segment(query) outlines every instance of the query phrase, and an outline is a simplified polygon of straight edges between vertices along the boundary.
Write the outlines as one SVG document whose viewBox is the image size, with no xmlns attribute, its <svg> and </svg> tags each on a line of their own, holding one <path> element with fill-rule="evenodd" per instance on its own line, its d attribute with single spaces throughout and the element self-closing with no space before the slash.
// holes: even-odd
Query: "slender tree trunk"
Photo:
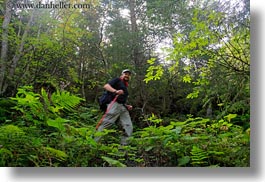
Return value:
<svg viewBox="0 0 265 182">
<path fill-rule="evenodd" d="M 144 106 L 146 103 L 147 99 L 145 93 L 145 86 L 143 83 L 144 76 L 142 70 L 143 72 L 143 65 L 144 63 L 142 59 L 142 53 L 140 49 L 141 46 L 140 45 L 141 41 L 137 24 L 136 9 L 136 0 L 129 0 L 130 18 L 131 24 L 132 42 L 131 47 L 132 45 L 132 60 L 134 64 L 135 68 L 137 75 L 136 73 L 135 79 L 137 83 L 139 89 L 140 101 L 142 104 L 142 108 L 144 108 Z"/>
<path fill-rule="evenodd" d="M 11 61 L 11 63 L 9 73 L 7 79 L 7 80 L 3 85 L 2 90 L 3 94 L 9 85 L 8 82 L 9 81 L 11 81 L 14 76 L 15 72 L 15 71 L 17 67 L 18 62 L 21 57 L 23 52 L 26 39 L 27 38 L 31 23 L 32 23 L 34 15 L 34 11 L 36 10 L 33 10 L 33 11 L 28 22 L 24 31 L 23 36 L 22 36 L 20 45 L 18 46 L 18 50 Z"/>
<path fill-rule="evenodd" d="M 7 61 L 8 43 L 8 28 L 11 18 L 11 7 L 8 6 L 9 3 L 10 5 L 10 1 L 8 0 L 6 2 L 6 7 L 4 16 L 4 20 L 2 26 L 2 41 L 1 50 L 0 67 L 0 96 L 4 93 L 5 89 L 4 88 L 5 79 L 6 69 Z"/>
<path fill-rule="evenodd" d="M 136 67 L 139 66 L 139 62 L 138 55 L 139 51 L 138 48 L 139 50 L 138 43 L 138 31 L 136 19 L 136 15 L 135 8 L 136 4 L 135 0 L 129 0 L 130 13 L 130 17 L 132 33 L 133 37 L 132 42 L 132 56 L 134 63 Z"/>
</svg>

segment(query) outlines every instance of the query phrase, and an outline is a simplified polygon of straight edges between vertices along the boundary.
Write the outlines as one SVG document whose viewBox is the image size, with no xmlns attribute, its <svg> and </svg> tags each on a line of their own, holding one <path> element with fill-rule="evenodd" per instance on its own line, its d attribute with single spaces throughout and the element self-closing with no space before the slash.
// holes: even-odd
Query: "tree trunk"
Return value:
<svg viewBox="0 0 265 182">
<path fill-rule="evenodd" d="M 136 4 L 135 0 L 129 0 L 130 13 L 130 17 L 132 33 L 132 38 L 133 36 L 132 43 L 132 55 L 133 61 L 135 65 L 135 67 L 139 66 L 139 62 L 138 55 L 139 51 L 138 48 L 139 50 L 138 43 L 138 31 L 136 19 L 136 15 L 135 8 Z"/>
<path fill-rule="evenodd" d="M 146 105 L 147 99 L 145 93 L 145 86 L 143 83 L 144 76 L 142 71 L 143 67 L 144 61 L 141 60 L 142 53 L 140 51 L 140 46 L 141 40 L 139 36 L 139 32 L 137 24 L 136 9 L 136 1 L 134 0 L 129 0 L 130 17 L 131 25 L 132 43 L 131 41 L 132 53 L 132 60 L 134 64 L 136 75 L 135 74 L 135 79 L 137 84 L 137 88 L 141 88 L 136 92 L 139 92 L 140 100 L 138 102 L 142 103 L 142 108 L 144 108 L 145 103 Z"/>
<path fill-rule="evenodd" d="M 18 50 L 11 61 L 11 63 L 9 73 L 7 79 L 7 80 L 3 85 L 2 90 L 2 92 L 3 94 L 9 85 L 8 82 L 11 81 L 14 76 L 15 72 L 15 71 L 17 67 L 18 62 L 21 57 L 23 52 L 26 39 L 27 38 L 31 23 L 32 23 L 34 15 L 35 10 L 33 10 L 33 11 L 28 22 L 24 31 L 23 36 L 22 36 L 20 45 L 18 46 Z"/>
<path fill-rule="evenodd" d="M 7 5 L 10 4 L 10 1 L 8 0 L 6 2 L 6 7 L 4 16 L 4 20 L 2 26 L 2 41 L 1 50 L 0 67 L 0 96 L 4 93 L 5 89 L 4 90 L 5 77 L 7 61 L 8 43 L 8 28 L 11 18 L 11 7 Z"/>
</svg>

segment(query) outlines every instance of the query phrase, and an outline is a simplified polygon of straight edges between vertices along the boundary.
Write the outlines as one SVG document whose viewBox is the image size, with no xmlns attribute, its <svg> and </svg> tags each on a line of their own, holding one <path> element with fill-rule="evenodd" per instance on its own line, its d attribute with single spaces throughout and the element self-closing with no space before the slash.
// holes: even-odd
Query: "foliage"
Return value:
<svg viewBox="0 0 265 182">
<path fill-rule="evenodd" d="M 74 3 L 89 3 L 91 8 L 69 9 L 21 9 L 14 7 L 8 11 L 1 3 L 0 22 L 6 25 L 0 30 L 1 36 L 0 98 L 0 166 L 103 167 L 140 167 L 159 166 L 200 167 L 236 167 L 249 166 L 250 150 L 250 14 L 249 1 L 218 1 L 214 0 L 180 1 L 145 0 L 122 1 L 118 0 L 104 1 L 87 1 L 70 1 Z M 128 102 L 135 108 L 130 112 L 134 126 L 134 132 L 129 146 L 121 146 L 118 139 L 122 133 L 119 126 L 100 132 L 95 132 L 95 126 L 102 116 L 96 103 L 99 95 L 103 90 L 102 86 L 110 79 L 119 75 L 124 68 L 134 70 L 130 81 Z M 102 136 L 102 140 L 98 143 L 93 139 L 97 136 Z M 55 89 L 42 86 L 50 82 Z"/>
<path fill-rule="evenodd" d="M 150 64 L 149 68 L 147 70 L 146 78 L 143 80 L 147 83 L 152 80 L 156 80 L 160 79 L 163 74 L 163 70 L 161 65 L 154 66 L 155 60 L 156 59 L 152 58 L 146 62 L 148 62 L 148 64 Z"/>
<path fill-rule="evenodd" d="M 35 93 L 33 91 L 33 87 L 31 86 L 25 86 L 23 87 L 18 89 L 18 91 L 15 98 L 10 98 L 13 100 L 17 102 L 17 105 L 13 108 L 18 111 L 19 111 L 23 114 L 23 118 L 27 121 L 32 121 L 36 124 L 40 123 L 40 121 L 50 121 L 49 118 L 53 118 L 58 117 L 62 114 L 63 111 L 71 112 L 83 99 L 74 95 L 70 95 L 70 93 L 64 91 L 60 92 L 58 91 L 52 94 L 50 98 L 49 97 L 47 92 L 42 88 L 41 90 L 41 94 Z"/>
<path fill-rule="evenodd" d="M 117 131 L 118 128 L 110 129 L 95 133 L 95 120 L 93 126 L 81 117 L 82 113 L 77 115 L 78 110 L 71 110 L 77 114 L 59 114 L 59 111 L 75 107 L 78 102 L 71 102 L 71 104 L 64 102 L 64 96 L 55 92 L 59 109 L 55 113 L 53 109 L 43 113 L 44 117 L 39 117 L 32 115 L 32 111 L 36 111 L 39 105 L 52 107 L 52 105 L 44 105 L 48 100 L 39 100 L 40 96 L 45 96 L 45 90 L 40 95 L 30 91 L 31 87 L 26 87 L 23 89 L 29 89 L 27 93 L 22 89 L 19 90 L 20 95 L 15 98 L 17 105 L 15 108 L 24 114 L 19 117 L 30 120 L 34 117 L 35 122 L 28 127 L 25 123 L 18 126 L 7 124 L 0 127 L 1 162 L 1 166 L 89 166 L 93 167 L 98 166 L 126 167 L 127 166 L 189 166 L 193 167 L 202 166 L 249 166 L 250 137 L 249 130 L 244 131 L 242 127 L 233 123 L 233 120 L 237 118 L 237 114 L 230 114 L 225 116 L 219 120 L 211 120 L 207 118 L 194 118 L 190 116 L 185 121 L 179 121 L 171 117 L 168 118 L 170 122 L 166 125 L 163 119 L 154 114 L 145 118 L 149 122 L 149 126 L 134 132 L 129 146 L 121 146 L 118 139 L 121 133 Z M 94 107 L 88 108 L 85 110 L 81 108 L 79 112 L 83 113 L 88 112 L 93 112 Z M 94 136 L 101 136 L 102 140 L 98 144 L 93 140 Z M 39 125 L 43 122 L 43 118 L 47 118 L 46 125 Z M 87 117 L 89 121 L 95 119 Z M 28 98 L 32 103 L 26 102 Z M 67 98 L 71 97 L 70 93 Z"/>
<path fill-rule="evenodd" d="M 151 126 L 141 131 L 136 131 L 132 142 L 138 149 L 139 154 L 141 154 L 144 159 L 144 166 L 189 166 L 193 167 L 200 166 L 230 166 L 239 165 L 249 166 L 249 158 L 248 154 L 250 145 L 249 144 L 250 141 L 248 133 L 244 132 L 242 128 L 232 124 L 230 120 L 233 115 L 228 115 L 223 120 L 217 121 L 210 121 L 209 119 L 197 118 L 190 118 L 183 122 L 173 121 L 168 126 Z M 230 156 L 234 152 L 238 153 L 244 151 L 246 155 L 240 157 Z M 235 148 L 231 146 L 238 146 Z M 243 159 L 244 164 L 241 163 Z M 238 138 L 235 141 L 234 138 Z"/>
<path fill-rule="evenodd" d="M 111 166 L 118 167 L 125 167 L 127 166 L 118 161 L 110 158 L 108 157 L 102 156 L 103 159 L 108 162 Z"/>
<path fill-rule="evenodd" d="M 181 78 L 186 85 L 192 85 L 192 90 L 188 94 L 186 89 L 186 99 L 202 100 L 201 105 L 196 105 L 195 108 L 214 109 L 219 110 L 218 117 L 224 116 L 230 112 L 245 114 L 249 113 L 249 86 L 250 80 L 249 76 L 250 70 L 250 42 L 249 19 L 245 19 L 245 24 L 240 27 L 235 23 L 231 22 L 228 24 L 221 24 L 226 18 L 225 13 L 211 10 L 202 10 L 195 7 L 191 21 L 193 29 L 187 32 L 179 33 L 175 34 L 174 41 L 174 48 L 170 49 L 168 59 L 171 59 L 173 62 L 168 69 L 170 73 Z M 163 70 L 154 75 L 154 63 L 152 59 L 148 61 L 152 64 L 147 70 L 145 81 L 161 79 L 163 75 Z M 218 107 L 218 104 L 223 104 L 223 107 Z M 185 63 L 182 68 L 180 63 Z M 181 74 L 177 73 L 183 69 Z M 155 67 L 162 67 L 159 64 Z"/>
<path fill-rule="evenodd" d="M 16 104 L 17 103 L 8 98 L 0 98 L 0 122 L 3 122 L 7 120 L 7 119 L 12 117 L 13 112 L 11 108 L 15 106 Z"/>
</svg>

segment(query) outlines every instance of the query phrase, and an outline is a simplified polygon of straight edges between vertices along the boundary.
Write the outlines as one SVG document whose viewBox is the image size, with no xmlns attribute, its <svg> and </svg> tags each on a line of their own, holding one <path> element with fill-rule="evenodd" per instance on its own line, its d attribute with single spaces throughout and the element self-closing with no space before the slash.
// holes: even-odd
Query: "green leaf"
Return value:
<svg viewBox="0 0 265 182">
<path fill-rule="evenodd" d="M 63 124 L 69 121 L 70 120 L 67 120 L 59 117 L 54 120 L 52 119 L 48 119 L 47 122 L 48 126 L 54 127 L 60 130 L 61 131 L 65 131 L 65 128 Z"/>
<path fill-rule="evenodd" d="M 190 76 L 190 74 L 189 76 L 188 74 L 183 77 L 183 82 L 186 83 L 191 83 L 191 79 L 192 80 Z"/>
<path fill-rule="evenodd" d="M 117 160 L 104 156 L 101 157 L 101 158 L 108 162 L 111 166 L 116 167 L 128 167 L 126 165 Z"/>
<path fill-rule="evenodd" d="M 153 149 L 155 147 L 153 146 L 149 146 L 145 148 L 146 153 L 147 152 Z"/>
<path fill-rule="evenodd" d="M 190 161 L 190 157 L 189 156 L 185 156 L 179 159 L 178 160 L 178 166 L 183 166 L 189 163 Z"/>
<path fill-rule="evenodd" d="M 196 90 L 191 93 L 187 95 L 187 98 L 190 99 L 197 98 L 199 94 L 199 92 L 200 91 Z"/>
<path fill-rule="evenodd" d="M 55 149 L 50 147 L 44 147 L 45 151 L 46 149 L 50 154 L 51 155 L 57 159 L 62 160 L 62 161 L 66 160 L 66 159 L 68 156 L 66 153 L 60 150 Z"/>
<path fill-rule="evenodd" d="M 153 65 L 154 64 L 156 59 L 154 58 L 150 58 L 152 59 L 147 60 L 147 63 L 151 65 Z"/>
<path fill-rule="evenodd" d="M 156 66 L 151 66 L 147 69 L 147 73 L 146 73 L 144 81 L 147 83 L 152 80 L 157 80 L 161 79 L 162 76 L 164 72 L 162 65 L 158 65 Z"/>
<path fill-rule="evenodd" d="M 175 135 L 176 133 L 177 135 L 181 133 L 182 127 L 178 126 L 180 127 L 176 127 L 173 131 L 175 131 Z"/>
<path fill-rule="evenodd" d="M 231 119 L 238 117 L 237 116 L 237 114 L 230 114 L 226 116 L 223 117 L 226 118 L 230 123 Z"/>
</svg>

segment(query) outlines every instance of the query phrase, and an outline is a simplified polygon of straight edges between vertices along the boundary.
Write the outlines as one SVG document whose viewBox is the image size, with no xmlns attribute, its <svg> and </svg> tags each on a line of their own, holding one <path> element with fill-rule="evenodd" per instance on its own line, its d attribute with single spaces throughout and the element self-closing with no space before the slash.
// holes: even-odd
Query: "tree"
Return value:
<svg viewBox="0 0 265 182">
<path fill-rule="evenodd" d="M 169 59 L 174 61 L 169 70 L 173 74 L 181 63 L 185 63 L 184 72 L 180 75 L 185 83 L 191 83 L 193 86 L 193 91 L 186 95 L 188 99 L 202 100 L 204 101 L 197 105 L 196 113 L 203 107 L 218 110 L 222 111 L 221 116 L 229 112 L 239 112 L 249 114 L 249 69 L 250 63 L 249 15 L 248 11 L 244 16 L 234 16 L 240 14 L 237 12 L 222 12 L 213 0 L 213 4 L 209 3 L 202 11 L 200 4 L 195 4 L 192 13 L 191 25 L 192 29 L 180 32 L 174 36 L 174 47 L 171 51 Z M 227 18 L 232 16 L 240 18 L 240 21 L 245 23 L 238 24 L 237 21 Z M 147 74 L 147 79 L 151 80 L 158 75 L 150 75 L 151 68 Z M 249 16 L 247 18 L 241 18 Z"/>
<path fill-rule="evenodd" d="M 6 73 L 7 61 L 8 45 L 8 41 L 9 25 L 11 18 L 11 7 L 7 5 L 9 5 L 11 1 L 12 0 L 8 0 L 5 2 L 5 6 L 4 19 L 2 23 L 2 38 L 1 42 L 2 42 L 1 48 L 0 69 L 0 96 L 5 92 L 5 88 L 4 88 Z"/>
</svg>

